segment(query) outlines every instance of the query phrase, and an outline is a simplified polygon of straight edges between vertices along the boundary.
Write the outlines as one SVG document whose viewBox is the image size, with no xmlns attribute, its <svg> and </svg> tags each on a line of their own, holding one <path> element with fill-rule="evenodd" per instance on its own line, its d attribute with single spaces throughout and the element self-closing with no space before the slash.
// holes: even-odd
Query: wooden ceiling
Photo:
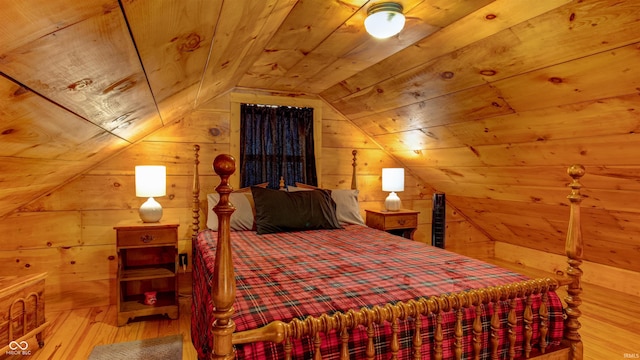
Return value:
<svg viewBox="0 0 640 360">
<path fill-rule="evenodd" d="M 555 239 L 566 221 L 566 166 L 576 162 L 587 165 L 588 217 L 596 223 L 586 231 L 596 241 L 611 242 L 612 251 L 640 253 L 638 196 L 640 171 L 637 104 L 640 99 L 640 1 L 624 0 L 402 0 L 408 23 L 399 35 L 386 40 L 375 40 L 364 31 L 363 21 L 372 0 L 83 0 L 5 0 L 0 4 L 0 216 L 5 215 L 217 96 L 237 87 L 318 95 L 374 139 L 385 150 L 405 165 L 413 175 L 447 195 L 450 202 L 490 237 L 507 242 L 537 233 L 532 247 L 557 251 Z"/>
</svg>

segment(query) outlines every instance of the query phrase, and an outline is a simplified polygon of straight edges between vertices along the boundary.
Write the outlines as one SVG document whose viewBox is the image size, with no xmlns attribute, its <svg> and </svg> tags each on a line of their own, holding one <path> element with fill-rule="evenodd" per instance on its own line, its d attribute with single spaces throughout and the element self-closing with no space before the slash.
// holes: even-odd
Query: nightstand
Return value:
<svg viewBox="0 0 640 360">
<path fill-rule="evenodd" d="M 116 242 L 118 259 L 117 288 L 117 325 L 121 326 L 126 324 L 129 320 L 137 317 L 153 315 L 166 315 L 172 319 L 177 319 L 179 315 L 177 267 L 178 243 L 178 223 L 162 221 L 157 223 L 143 223 L 139 221 L 121 223 L 114 227 L 116 231 Z"/>
<path fill-rule="evenodd" d="M 413 240 L 413 235 L 418 227 L 418 216 L 419 212 L 411 210 L 402 209 L 398 211 L 374 210 L 366 210 L 366 224 L 367 226 L 381 230 Z"/>
</svg>

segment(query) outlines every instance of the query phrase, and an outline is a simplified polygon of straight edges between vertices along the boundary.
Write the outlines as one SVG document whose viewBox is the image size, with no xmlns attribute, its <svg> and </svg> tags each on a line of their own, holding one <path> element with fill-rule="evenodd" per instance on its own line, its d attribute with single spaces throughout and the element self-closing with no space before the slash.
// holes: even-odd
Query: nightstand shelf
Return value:
<svg viewBox="0 0 640 360">
<path fill-rule="evenodd" d="M 158 267 L 160 268 L 153 267 L 149 268 L 142 267 L 140 268 L 135 268 L 122 271 L 120 278 L 121 281 L 127 281 L 144 280 L 162 278 L 173 278 L 175 275 L 174 271 L 170 269 Z"/>
<path fill-rule="evenodd" d="M 417 229 L 418 223 L 418 216 L 419 212 L 411 210 L 402 209 L 398 211 L 374 210 L 366 210 L 366 225 L 370 227 L 385 231 L 409 239 L 413 240 L 413 235 Z"/>
<path fill-rule="evenodd" d="M 177 230 L 178 222 L 162 222 L 156 223 L 126 222 L 114 227 L 116 231 L 116 242 L 118 258 L 117 289 L 117 326 L 125 325 L 129 320 L 139 317 L 154 315 L 166 315 L 172 319 L 177 319 L 179 315 L 177 271 L 177 263 L 178 251 L 177 247 L 178 235 Z M 156 300 L 154 304 L 145 304 L 145 294 L 149 292 L 156 292 Z"/>
<path fill-rule="evenodd" d="M 133 295 L 125 297 L 122 302 L 121 305 L 122 312 L 127 313 L 135 312 L 139 316 L 143 316 L 160 314 L 164 311 L 170 311 L 174 307 L 173 292 L 158 292 L 156 296 L 157 300 L 156 304 L 152 307 L 148 305 L 144 304 L 144 295 Z"/>
</svg>

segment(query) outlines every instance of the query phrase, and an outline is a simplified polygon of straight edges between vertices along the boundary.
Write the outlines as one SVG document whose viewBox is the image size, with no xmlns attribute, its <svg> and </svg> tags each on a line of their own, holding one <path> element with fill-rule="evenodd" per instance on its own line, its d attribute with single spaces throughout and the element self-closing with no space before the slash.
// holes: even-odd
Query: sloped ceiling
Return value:
<svg viewBox="0 0 640 360">
<path fill-rule="evenodd" d="M 118 0 L 3 0 L 0 25 L 0 217 L 113 154 L 231 88 L 238 87 L 318 95 L 371 136 L 419 178 L 448 195 L 448 200 L 493 239 L 531 238 L 532 247 L 558 251 L 559 243 L 539 244 L 541 239 L 555 239 L 564 230 L 566 166 L 579 161 L 590 169 L 591 212 L 586 214 L 599 222 L 586 232 L 599 239 L 605 229 L 616 244 L 615 251 L 639 251 L 640 245 L 628 231 L 638 219 L 638 210 L 626 200 L 637 199 L 639 162 L 632 154 L 637 153 L 638 110 L 640 27 L 640 2 L 629 0 L 546 0 L 540 1 L 488 0 L 401 0 L 408 22 L 399 36 L 377 41 L 364 32 L 363 23 L 370 0 Z"/>
</svg>

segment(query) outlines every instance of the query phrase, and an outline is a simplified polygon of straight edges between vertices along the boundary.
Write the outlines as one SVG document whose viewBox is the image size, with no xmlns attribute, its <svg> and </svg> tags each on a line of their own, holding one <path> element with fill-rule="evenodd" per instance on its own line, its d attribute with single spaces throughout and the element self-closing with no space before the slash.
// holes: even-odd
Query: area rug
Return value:
<svg viewBox="0 0 640 360">
<path fill-rule="evenodd" d="M 160 338 L 156 338 L 119 343 L 95 346 L 87 360 L 118 360 L 122 359 L 133 360 L 182 360 L 182 345 L 183 339 L 182 335 L 175 335 Z"/>
</svg>

